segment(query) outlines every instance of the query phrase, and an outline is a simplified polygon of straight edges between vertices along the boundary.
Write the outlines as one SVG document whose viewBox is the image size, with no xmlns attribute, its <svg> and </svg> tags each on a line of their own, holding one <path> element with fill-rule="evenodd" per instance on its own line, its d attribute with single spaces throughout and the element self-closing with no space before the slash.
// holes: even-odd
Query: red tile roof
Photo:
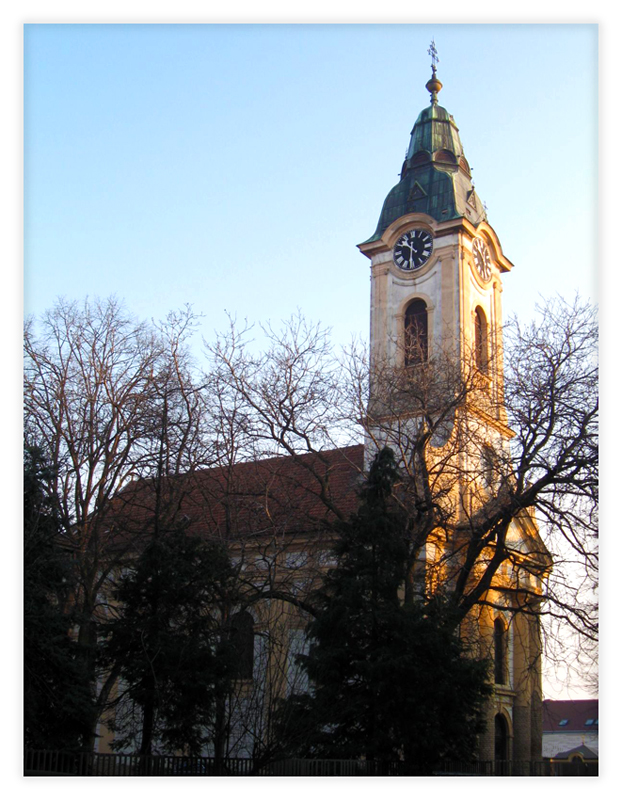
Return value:
<svg viewBox="0 0 622 800">
<path fill-rule="evenodd" d="M 322 529 L 337 516 L 347 517 L 356 510 L 358 503 L 358 489 L 363 466 L 363 444 L 340 449 L 292 457 L 280 457 L 210 469 L 166 479 L 160 486 L 160 502 L 165 514 L 178 521 L 185 517 L 188 532 L 207 538 L 237 539 L 273 534 L 308 534 Z M 135 535 L 143 525 L 146 534 L 153 520 L 156 495 L 155 481 L 141 480 L 126 487 L 116 498 L 114 516 L 115 528 Z"/>
<path fill-rule="evenodd" d="M 588 732 L 592 731 L 597 732 L 598 728 L 598 699 L 592 700 L 565 700 L 561 701 L 545 700 L 543 704 L 543 733 L 552 732 L 558 733 L 565 732 Z M 558 724 L 564 720 L 568 721 L 563 725 Z M 589 720 L 593 720 L 590 725 L 585 724 Z"/>
</svg>

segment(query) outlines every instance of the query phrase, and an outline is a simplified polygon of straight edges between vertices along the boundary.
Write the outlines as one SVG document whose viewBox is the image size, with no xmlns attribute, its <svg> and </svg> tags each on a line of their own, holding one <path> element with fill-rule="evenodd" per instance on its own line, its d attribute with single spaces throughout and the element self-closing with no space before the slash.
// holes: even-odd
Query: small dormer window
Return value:
<svg viewBox="0 0 622 800">
<path fill-rule="evenodd" d="M 414 166 L 426 163 L 430 161 L 430 154 L 425 151 L 421 151 L 414 155 L 411 161 L 412 166 Z"/>
<path fill-rule="evenodd" d="M 456 158 L 454 154 L 450 151 L 446 149 L 442 149 L 435 152 L 434 157 L 435 162 L 445 163 L 455 165 L 456 163 Z"/>
<path fill-rule="evenodd" d="M 470 177 L 471 173 L 469 165 L 467 161 L 464 157 L 461 157 L 459 163 L 460 168 Z"/>
<path fill-rule="evenodd" d="M 563 719 L 559 721 L 558 725 L 561 727 L 568 725 L 569 720 L 567 719 Z"/>
</svg>

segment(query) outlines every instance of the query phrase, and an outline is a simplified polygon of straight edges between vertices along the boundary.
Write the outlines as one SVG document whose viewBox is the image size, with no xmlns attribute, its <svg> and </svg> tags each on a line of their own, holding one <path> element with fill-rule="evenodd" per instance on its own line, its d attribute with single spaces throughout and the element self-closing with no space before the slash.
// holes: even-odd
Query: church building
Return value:
<svg viewBox="0 0 622 800">
<path fill-rule="evenodd" d="M 413 565 L 413 588 L 458 587 L 469 603 L 460 629 L 475 654 L 490 656 L 492 692 L 487 711 L 487 728 L 478 745 L 480 761 L 540 761 L 542 754 L 542 704 L 538 600 L 550 563 L 533 516 L 523 511 L 505 525 L 503 547 L 482 547 L 467 570 L 464 566 L 472 551 L 470 536 L 479 518 L 503 493 L 504 481 L 511 481 L 509 448 L 512 436 L 503 402 L 502 316 L 502 279 L 512 268 L 474 186 L 455 120 L 437 101 L 442 85 L 436 74 L 436 52 L 432 44 L 432 76 L 426 85 L 431 100 L 415 120 L 399 181 L 387 194 L 375 232 L 358 246 L 371 268 L 370 393 L 363 444 L 201 471 L 194 475 L 175 511 L 194 535 L 226 540 L 246 582 L 271 588 L 272 600 L 239 613 L 237 630 L 248 651 L 241 665 L 240 692 L 229 708 L 233 721 L 229 755 L 250 756 L 257 741 L 266 735 L 266 704 L 277 695 L 304 687 L 294 656 L 305 650 L 305 593 L 321 571 L 331 565 L 330 538 L 325 532 L 337 509 L 347 516 L 356 509 L 361 477 L 380 447 L 390 445 L 405 473 L 405 496 L 420 502 L 422 470 L 438 495 L 431 504 L 442 509 L 428 523 Z M 109 738 L 102 726 L 98 750 L 107 751 Z M 287 590 L 299 599 L 297 606 L 285 601 Z"/>
</svg>

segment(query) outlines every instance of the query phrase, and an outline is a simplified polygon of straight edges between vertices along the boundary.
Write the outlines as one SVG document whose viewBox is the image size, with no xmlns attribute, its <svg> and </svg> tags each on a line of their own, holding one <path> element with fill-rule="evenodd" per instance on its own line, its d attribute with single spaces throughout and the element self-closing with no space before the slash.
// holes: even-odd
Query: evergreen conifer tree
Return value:
<svg viewBox="0 0 622 800">
<path fill-rule="evenodd" d="M 182 752 L 192 756 L 200 755 L 209 739 L 208 729 L 213 719 L 216 700 L 222 695 L 235 675 L 234 653 L 223 620 L 223 609 L 234 601 L 234 576 L 227 553 L 220 545 L 187 536 L 182 531 L 172 530 L 154 537 L 120 581 L 114 597 L 118 603 L 117 616 L 107 627 L 108 639 L 105 650 L 108 663 L 115 664 L 121 678 L 121 693 L 116 707 L 115 748 L 137 748 L 143 756 L 157 751 L 168 753 Z"/>
<path fill-rule="evenodd" d="M 43 453 L 38 447 L 27 445 L 24 450 L 24 743 L 28 749 L 79 749 L 88 733 L 92 702 L 87 676 L 75 642 L 70 635 L 72 620 L 65 610 L 66 600 L 71 588 L 71 555 L 60 546 L 59 526 L 56 521 L 53 499 L 46 490 L 50 476 L 50 468 Z"/>
<path fill-rule="evenodd" d="M 487 662 L 469 658 L 440 596 L 425 603 L 415 600 L 403 603 L 408 547 L 407 519 L 393 499 L 393 489 L 399 477 L 392 450 L 385 448 L 376 456 L 362 491 L 359 511 L 340 528 L 335 550 L 339 564 L 327 574 L 318 600 L 319 612 L 308 628 L 311 645 L 309 653 L 298 657 L 308 674 L 313 691 L 286 699 L 279 712 L 280 740 L 284 750 L 293 756 L 402 761 L 411 772 L 426 772 L 442 759 L 472 757 L 481 723 L 482 706 L 487 695 Z"/>
</svg>

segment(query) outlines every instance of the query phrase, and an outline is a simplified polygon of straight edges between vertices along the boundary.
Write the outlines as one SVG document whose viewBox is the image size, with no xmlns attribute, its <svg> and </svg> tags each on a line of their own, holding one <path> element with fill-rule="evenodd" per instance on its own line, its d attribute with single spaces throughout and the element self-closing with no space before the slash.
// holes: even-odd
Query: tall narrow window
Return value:
<svg viewBox="0 0 622 800">
<path fill-rule="evenodd" d="M 424 301 L 419 298 L 410 303 L 406 310 L 404 320 L 404 330 L 405 338 L 404 342 L 405 350 L 405 366 L 409 366 L 426 362 L 428 358 L 428 320 L 427 307 Z"/>
<path fill-rule="evenodd" d="M 488 334 L 486 317 L 480 306 L 475 309 L 475 320 L 474 341 L 475 359 L 477 368 L 484 373 L 488 373 Z"/>
<path fill-rule="evenodd" d="M 481 479 L 484 486 L 489 490 L 493 489 L 498 481 L 497 474 L 497 463 L 496 454 L 492 447 L 488 445 L 484 445 L 482 449 L 481 468 Z"/>
<path fill-rule="evenodd" d="M 236 671 L 238 679 L 248 680 L 252 679 L 253 675 L 254 647 L 254 620 L 250 613 L 244 611 L 236 614 L 231 618 L 230 629 L 231 643 L 235 652 L 236 658 Z"/>
<path fill-rule="evenodd" d="M 507 629 L 503 620 L 497 617 L 494 622 L 494 673 L 495 683 L 503 685 L 507 683 Z"/>
</svg>

